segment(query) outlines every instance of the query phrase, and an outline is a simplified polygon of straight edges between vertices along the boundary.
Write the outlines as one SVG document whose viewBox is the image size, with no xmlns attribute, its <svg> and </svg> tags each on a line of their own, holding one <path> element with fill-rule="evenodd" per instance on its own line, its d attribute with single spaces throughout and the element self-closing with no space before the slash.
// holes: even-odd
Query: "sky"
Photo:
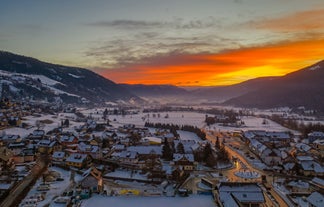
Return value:
<svg viewBox="0 0 324 207">
<path fill-rule="evenodd" d="M 281 76 L 315 63 L 324 59 L 324 0 L 117 0 L 68 0 L 28 0 L 0 1 L 0 49 L 39 59 L 46 62 L 86 68 L 118 83 L 145 84 L 171 84 L 181 86 L 207 86 L 230 85 L 254 78 L 266 76 Z"/>
</svg>

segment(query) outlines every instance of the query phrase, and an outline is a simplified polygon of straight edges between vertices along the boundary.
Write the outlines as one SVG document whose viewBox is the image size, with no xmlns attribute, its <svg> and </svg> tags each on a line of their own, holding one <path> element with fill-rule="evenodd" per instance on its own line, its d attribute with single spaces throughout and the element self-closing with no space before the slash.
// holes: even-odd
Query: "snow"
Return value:
<svg viewBox="0 0 324 207">
<path fill-rule="evenodd" d="M 164 206 L 173 207 L 195 207 L 199 206 L 210 207 L 215 207 L 215 204 L 211 196 L 199 195 L 192 196 L 188 197 L 136 197 L 132 196 L 126 197 L 110 197 L 97 195 L 82 202 L 81 207 L 88 207 L 92 206 L 101 207 L 107 206 L 140 207 L 166 207 Z"/>
<path fill-rule="evenodd" d="M 240 172 L 235 172 L 234 174 L 239 177 L 249 179 L 259 178 L 260 176 L 261 175 L 257 172 L 251 171 L 238 171 Z"/>
<path fill-rule="evenodd" d="M 39 79 L 41 82 L 42 83 L 46 85 L 53 86 L 57 84 L 62 84 L 63 86 L 63 84 L 59 82 L 49 78 L 43 75 L 30 75 L 30 77 L 36 80 Z M 26 76 L 28 76 L 27 74 Z"/>
<path fill-rule="evenodd" d="M 64 181 L 57 181 L 50 184 L 50 189 L 46 194 L 45 200 L 42 201 L 36 204 L 39 207 L 45 206 L 45 205 L 50 203 L 54 197 L 61 195 L 69 186 L 70 184 L 69 177 L 70 179 L 70 172 L 57 167 L 53 167 L 49 168 L 50 171 L 54 171 L 59 172 L 62 178 L 64 178 Z M 42 176 L 41 178 L 37 180 L 36 184 L 34 186 L 30 191 L 26 197 L 27 199 L 31 196 L 35 195 L 36 194 L 40 192 L 36 190 L 36 189 L 39 184 L 42 183 Z M 76 175 L 75 180 L 79 180 L 81 176 L 77 175 Z"/>
<path fill-rule="evenodd" d="M 162 112 L 160 113 L 160 118 L 156 117 L 153 117 L 153 114 L 157 114 L 159 113 L 142 113 L 131 115 L 122 116 L 114 115 L 110 115 L 108 119 L 112 120 L 116 119 L 118 123 L 123 124 L 134 124 L 138 126 L 142 126 L 146 123 L 144 122 L 159 123 L 171 124 L 182 125 L 190 125 L 199 127 L 203 127 L 205 124 L 204 122 L 205 118 L 205 114 L 201 113 L 193 112 Z M 170 116 L 166 118 L 165 119 L 166 115 Z"/>
<path fill-rule="evenodd" d="M 32 133 L 34 129 L 27 129 L 15 127 L 11 128 L 9 128 L 1 130 L 1 133 L 4 133 L 10 135 L 19 135 L 21 137 L 25 137 L 31 133 Z"/>
<path fill-rule="evenodd" d="M 83 76 L 74 75 L 74 74 L 69 73 L 67 74 L 71 76 L 71 77 L 79 79 L 79 78 L 83 78 Z"/>
<path fill-rule="evenodd" d="M 14 93 L 18 93 L 20 90 L 12 85 L 9 85 L 9 90 Z"/>
<path fill-rule="evenodd" d="M 68 93 L 59 89 L 49 86 L 46 86 L 50 89 L 57 95 L 61 94 L 65 94 L 70 96 L 81 97 L 79 96 L 74 94 Z"/>
<path fill-rule="evenodd" d="M 142 175 L 138 173 L 133 173 L 132 171 L 128 171 L 116 170 L 116 171 L 109 173 L 108 173 L 104 176 L 113 177 L 116 179 L 120 178 L 121 179 L 132 179 L 141 180 L 145 181 L 149 179 L 144 175 Z"/>
<path fill-rule="evenodd" d="M 222 131 L 230 131 L 241 130 L 245 131 L 252 130 L 256 130 L 275 131 L 292 131 L 289 129 L 284 127 L 279 124 L 272 121 L 266 118 L 267 124 L 262 124 L 264 119 L 262 118 L 251 116 L 245 116 L 240 118 L 242 119 L 242 120 L 245 124 L 245 126 L 239 127 L 231 127 L 221 126 L 217 124 L 212 125 L 210 128 L 213 128 Z"/>
<path fill-rule="evenodd" d="M 309 70 L 312 71 L 322 68 L 320 67 L 322 66 L 316 65 L 311 67 L 310 66 Z"/>
<path fill-rule="evenodd" d="M 195 134 L 196 133 L 186 131 L 178 130 L 177 131 L 178 135 L 179 133 L 180 139 L 181 140 L 194 140 L 198 142 L 202 140 Z"/>
</svg>

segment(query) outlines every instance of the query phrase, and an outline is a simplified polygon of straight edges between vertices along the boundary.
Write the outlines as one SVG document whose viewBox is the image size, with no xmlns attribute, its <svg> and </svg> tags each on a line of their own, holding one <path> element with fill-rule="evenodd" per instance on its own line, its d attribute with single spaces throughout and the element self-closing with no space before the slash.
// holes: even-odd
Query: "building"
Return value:
<svg viewBox="0 0 324 207">
<path fill-rule="evenodd" d="M 254 207 L 265 206 L 265 198 L 263 194 L 262 189 L 255 183 L 238 183 L 222 182 L 217 186 L 215 191 L 214 193 L 216 201 L 221 207 Z"/>
<path fill-rule="evenodd" d="M 324 196 L 321 194 L 317 192 L 313 192 L 308 198 L 307 196 L 307 200 L 308 202 L 310 207 L 323 207 L 324 205 Z"/>
<path fill-rule="evenodd" d="M 86 154 L 74 153 L 67 157 L 67 158 L 65 162 L 67 166 L 78 168 L 80 169 L 85 168 L 90 164 L 91 158 Z"/>
</svg>

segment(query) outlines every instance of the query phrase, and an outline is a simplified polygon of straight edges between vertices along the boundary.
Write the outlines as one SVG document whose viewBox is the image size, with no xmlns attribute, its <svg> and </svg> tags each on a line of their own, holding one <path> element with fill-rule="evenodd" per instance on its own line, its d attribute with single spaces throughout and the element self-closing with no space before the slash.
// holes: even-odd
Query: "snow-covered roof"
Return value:
<svg viewBox="0 0 324 207">
<path fill-rule="evenodd" d="M 307 196 L 307 201 L 315 207 L 320 207 L 324 206 L 324 196 L 318 192 L 313 192 L 308 198 Z"/>
<path fill-rule="evenodd" d="M 70 155 L 66 160 L 68 162 L 81 163 L 85 160 L 87 156 L 86 154 L 74 153 Z"/>
<path fill-rule="evenodd" d="M 323 137 L 324 139 L 324 132 L 316 131 L 310 133 L 309 132 L 308 137 Z"/>
<path fill-rule="evenodd" d="M 265 201 L 261 188 L 257 185 L 253 183 L 221 183 L 219 187 L 219 197 L 224 207 L 235 207 L 240 205 L 236 202 L 238 201 L 244 203 L 255 202 L 260 203 L 264 203 Z"/>
<path fill-rule="evenodd" d="M 68 136 L 67 135 L 63 135 L 62 137 L 61 135 L 60 142 L 73 142 L 73 141 L 76 137 L 72 135 Z"/>
<path fill-rule="evenodd" d="M 295 187 L 303 189 L 307 189 L 309 188 L 309 184 L 308 182 L 304 182 L 300 180 L 296 181 L 292 181 L 288 183 L 288 186 Z"/>
<path fill-rule="evenodd" d="M 323 187 L 324 187 L 324 180 L 320 178 L 316 177 L 312 179 L 312 183 L 319 185 Z"/>
<path fill-rule="evenodd" d="M 303 170 L 309 171 L 313 171 L 317 173 L 324 173 L 324 167 L 323 167 L 318 163 L 314 161 L 302 161 L 301 164 Z"/>
<path fill-rule="evenodd" d="M 65 152 L 59 151 L 55 151 L 52 156 L 52 158 L 54 158 L 61 159 L 65 157 Z"/>
<path fill-rule="evenodd" d="M 173 160 L 176 161 L 178 161 L 182 159 L 182 158 L 186 158 L 188 161 L 193 162 L 194 162 L 194 155 L 192 154 L 174 154 L 173 156 Z"/>
<path fill-rule="evenodd" d="M 148 141 L 156 143 L 161 143 L 162 142 L 161 138 L 153 137 L 144 137 L 143 139 L 144 141 Z"/>
<path fill-rule="evenodd" d="M 128 151 L 132 151 L 137 152 L 144 155 L 145 154 L 147 155 L 153 153 L 160 155 L 162 155 L 162 147 L 160 146 L 131 146 L 127 148 Z"/>
<path fill-rule="evenodd" d="M 119 155 L 118 157 L 123 158 L 135 159 L 137 157 L 138 153 L 134 151 L 122 151 Z"/>
<path fill-rule="evenodd" d="M 307 152 L 308 151 L 312 148 L 308 145 L 303 143 L 297 143 L 295 146 L 298 150 Z"/>
<path fill-rule="evenodd" d="M 299 161 L 310 161 L 314 160 L 314 158 L 310 156 L 298 156 L 295 158 Z"/>
</svg>

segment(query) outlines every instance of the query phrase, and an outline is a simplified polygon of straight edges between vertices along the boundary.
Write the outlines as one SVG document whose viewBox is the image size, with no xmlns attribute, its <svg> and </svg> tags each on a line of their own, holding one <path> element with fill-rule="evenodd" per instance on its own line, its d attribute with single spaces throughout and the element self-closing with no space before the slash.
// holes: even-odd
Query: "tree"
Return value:
<svg viewBox="0 0 324 207">
<path fill-rule="evenodd" d="M 173 158 L 173 152 L 171 148 L 169 143 L 168 143 L 167 139 L 164 139 L 164 144 L 162 148 L 162 158 L 168 161 L 172 160 Z"/>
<path fill-rule="evenodd" d="M 212 153 L 212 149 L 210 143 L 207 143 L 204 148 L 204 153 L 203 160 L 206 162 L 208 158 Z"/>
<path fill-rule="evenodd" d="M 185 154 L 185 151 L 184 146 L 180 141 L 177 146 L 177 153 L 181 154 Z"/>
<path fill-rule="evenodd" d="M 108 112 L 107 108 L 106 108 L 103 113 L 103 119 L 106 120 L 107 118 Z"/>
<path fill-rule="evenodd" d="M 218 135 L 216 138 L 215 147 L 218 151 L 220 148 L 220 143 Z"/>
<path fill-rule="evenodd" d="M 69 127 L 69 119 L 65 119 L 64 124 L 64 126 Z"/>
<path fill-rule="evenodd" d="M 209 167 L 212 167 L 216 165 L 217 161 L 213 154 L 209 154 L 206 161 L 206 165 Z"/>
</svg>

